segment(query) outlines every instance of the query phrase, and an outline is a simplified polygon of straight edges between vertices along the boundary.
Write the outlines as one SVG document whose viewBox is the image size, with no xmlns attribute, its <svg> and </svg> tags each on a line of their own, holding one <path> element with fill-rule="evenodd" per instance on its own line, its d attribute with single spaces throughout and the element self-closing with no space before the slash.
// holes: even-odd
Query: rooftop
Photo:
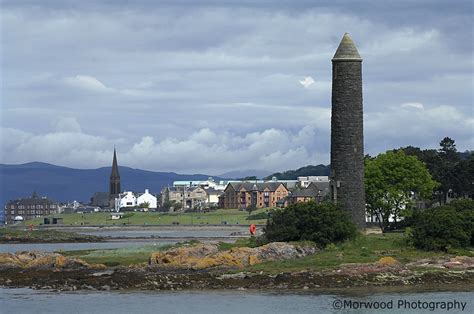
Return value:
<svg viewBox="0 0 474 314">
<path fill-rule="evenodd" d="M 340 43 L 332 60 L 351 60 L 358 61 L 356 60 L 362 61 L 362 59 L 352 39 L 349 35 L 348 33 L 345 33 Z"/>
</svg>

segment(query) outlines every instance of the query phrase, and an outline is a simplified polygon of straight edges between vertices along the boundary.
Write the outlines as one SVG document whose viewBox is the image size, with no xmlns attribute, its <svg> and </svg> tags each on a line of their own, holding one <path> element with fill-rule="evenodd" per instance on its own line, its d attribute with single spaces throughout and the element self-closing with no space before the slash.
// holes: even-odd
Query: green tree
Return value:
<svg viewBox="0 0 474 314">
<path fill-rule="evenodd" d="M 380 227 L 383 232 L 387 231 L 390 225 L 389 219 L 392 217 L 397 221 L 406 216 L 410 211 L 413 205 L 413 196 L 423 198 L 430 197 L 437 184 L 432 178 L 431 175 L 424 164 L 414 156 L 409 156 L 400 150 L 398 151 L 390 151 L 379 155 L 373 159 L 366 159 L 365 164 L 365 180 L 367 211 L 369 215 L 376 216 Z"/>
<path fill-rule="evenodd" d="M 454 172 L 456 175 L 456 179 L 452 188 L 455 193 L 458 197 L 467 198 L 474 198 L 474 153 L 470 153 L 467 158 L 458 162 L 454 168 Z"/>
<path fill-rule="evenodd" d="M 163 204 L 168 203 L 169 203 L 170 199 L 169 190 L 169 188 L 165 188 L 163 199 Z"/>
<path fill-rule="evenodd" d="M 439 200 L 440 204 L 445 204 L 447 201 L 447 197 L 449 192 L 459 185 L 459 181 L 461 180 L 460 174 L 457 170 L 457 167 L 461 160 L 456 148 L 455 141 L 449 137 L 445 137 L 440 143 L 440 148 L 438 152 L 441 163 L 436 176 L 438 181 L 440 182 L 438 189 Z"/>
<path fill-rule="evenodd" d="M 446 251 L 450 248 L 457 247 L 467 248 L 474 245 L 474 201 L 470 200 L 457 200 L 443 206 L 416 211 L 410 219 L 411 223 L 410 241 L 416 247 L 420 249 L 431 250 L 441 250 Z"/>
<path fill-rule="evenodd" d="M 306 240 L 313 241 L 320 247 L 324 247 L 331 243 L 344 241 L 355 237 L 357 233 L 355 225 L 352 222 L 347 212 L 342 210 L 331 202 L 323 203 L 316 203 L 313 201 L 309 202 L 293 204 L 284 209 L 273 210 L 269 216 L 265 230 L 265 238 L 269 241 L 293 241 Z"/>
</svg>

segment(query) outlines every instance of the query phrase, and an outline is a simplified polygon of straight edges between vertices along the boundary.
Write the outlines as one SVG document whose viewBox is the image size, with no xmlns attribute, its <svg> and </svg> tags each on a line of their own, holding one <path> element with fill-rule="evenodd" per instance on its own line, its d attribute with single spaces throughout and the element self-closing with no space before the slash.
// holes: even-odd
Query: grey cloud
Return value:
<svg viewBox="0 0 474 314">
<path fill-rule="evenodd" d="M 123 145 L 129 166 L 144 165 L 155 167 L 152 161 L 142 160 L 139 151 L 151 150 L 150 158 L 163 151 L 169 151 L 169 160 L 163 160 L 160 165 L 176 171 L 208 169 L 214 151 L 232 162 L 218 164 L 224 171 L 257 166 L 245 164 L 254 162 L 280 170 L 309 163 L 328 163 L 330 110 L 331 59 L 343 32 L 350 31 L 364 59 L 364 103 L 366 114 L 366 150 L 373 154 L 396 146 L 437 144 L 440 136 L 454 136 L 460 149 L 472 149 L 472 124 L 465 122 L 472 117 L 472 40 L 472 14 L 472 6 L 465 0 L 447 4 L 443 1 L 401 1 L 383 4 L 379 1 L 317 1 L 238 1 L 91 1 L 86 3 L 73 1 L 2 1 L 2 49 L 1 124 L 25 147 L 19 150 L 2 134 L 2 147 L 10 156 L 26 161 L 41 160 L 85 167 L 78 153 L 69 160 L 26 149 L 27 138 L 41 137 L 48 140 L 48 150 L 59 151 L 63 140 L 76 131 L 83 135 L 75 148 L 90 153 L 96 150 L 94 165 L 109 163 L 108 151 L 113 144 Z M 253 148 L 261 154 L 265 147 L 263 158 L 235 159 L 230 156 L 246 149 L 251 153 Z M 196 155 L 192 162 L 180 160 L 177 153 L 189 154 L 185 145 L 209 153 Z M 412 108 L 400 107 L 404 103 L 423 103 L 424 114 L 413 121 Z M 307 89 L 299 83 L 306 77 L 312 77 L 316 82 Z M 440 108 L 452 108 L 444 111 L 444 123 L 437 115 L 425 118 Z M 88 147 L 86 138 L 97 144 Z M 261 136 L 261 140 L 254 139 L 250 134 Z M 312 136 L 299 135 L 303 130 Z"/>
</svg>

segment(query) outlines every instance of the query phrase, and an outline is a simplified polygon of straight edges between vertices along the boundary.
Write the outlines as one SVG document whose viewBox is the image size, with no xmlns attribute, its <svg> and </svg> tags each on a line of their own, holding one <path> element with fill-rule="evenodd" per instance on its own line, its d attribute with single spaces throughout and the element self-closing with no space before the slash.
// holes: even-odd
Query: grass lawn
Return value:
<svg viewBox="0 0 474 314">
<path fill-rule="evenodd" d="M 282 261 L 267 262 L 248 267 L 247 271 L 262 271 L 270 273 L 274 273 L 307 270 L 317 271 L 336 267 L 342 264 L 349 263 L 368 263 L 377 261 L 382 257 L 389 256 L 393 257 L 402 263 L 406 263 L 424 258 L 463 255 L 474 256 L 474 247 L 469 250 L 454 250 L 448 253 L 440 252 L 421 251 L 414 248 L 408 247 L 403 243 L 403 234 L 387 234 L 383 235 L 362 235 L 354 240 L 335 245 L 330 245 L 324 250 L 314 255 L 298 259 Z"/>
<path fill-rule="evenodd" d="M 181 225 L 207 225 L 205 224 L 218 225 L 226 223 L 230 225 L 240 224 L 238 225 L 259 224 L 266 224 L 266 219 L 247 220 L 248 214 L 247 212 L 234 209 L 221 209 L 207 213 L 167 213 L 145 212 L 132 212 L 131 217 L 118 220 L 111 220 L 110 213 L 71 214 L 62 214 L 46 216 L 25 222 L 26 227 L 30 224 L 39 225 L 43 223 L 43 218 L 48 217 L 58 217 L 63 218 L 63 224 L 76 226 L 87 225 L 169 225 L 178 223 Z M 253 214 L 266 211 L 267 209 L 260 209 L 251 213 Z"/>
</svg>

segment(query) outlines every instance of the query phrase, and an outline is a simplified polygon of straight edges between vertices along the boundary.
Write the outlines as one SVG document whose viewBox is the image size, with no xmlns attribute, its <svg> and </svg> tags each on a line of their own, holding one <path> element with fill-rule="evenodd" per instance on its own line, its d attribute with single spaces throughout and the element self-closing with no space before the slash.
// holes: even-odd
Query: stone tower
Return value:
<svg viewBox="0 0 474 314">
<path fill-rule="evenodd" d="M 109 184 L 109 195 L 110 203 L 112 207 L 115 207 L 115 198 L 118 197 L 121 191 L 120 181 L 120 177 L 118 167 L 116 152 L 115 148 L 114 147 L 114 152 L 112 168 Z"/>
<path fill-rule="evenodd" d="M 345 33 L 332 60 L 332 105 L 331 128 L 331 198 L 344 209 L 350 212 L 353 221 L 359 229 L 365 228 L 365 202 L 364 169 L 363 130 L 362 78 L 362 60 L 354 43 L 349 35 Z"/>
</svg>

